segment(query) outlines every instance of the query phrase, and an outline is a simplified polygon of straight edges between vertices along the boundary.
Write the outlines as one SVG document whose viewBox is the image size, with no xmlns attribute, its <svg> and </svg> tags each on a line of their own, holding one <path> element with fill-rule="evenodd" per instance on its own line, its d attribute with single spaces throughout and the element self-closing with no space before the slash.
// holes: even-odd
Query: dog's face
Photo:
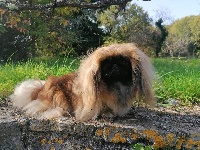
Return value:
<svg viewBox="0 0 200 150">
<path fill-rule="evenodd" d="M 132 68 L 131 63 L 129 59 L 129 58 L 119 55 L 118 56 L 114 56 L 108 57 L 105 59 L 101 61 L 100 69 L 101 71 L 101 78 L 105 84 L 109 87 L 111 87 L 115 85 L 116 83 L 120 83 L 126 86 L 130 86 L 128 85 L 132 84 Z"/>
</svg>

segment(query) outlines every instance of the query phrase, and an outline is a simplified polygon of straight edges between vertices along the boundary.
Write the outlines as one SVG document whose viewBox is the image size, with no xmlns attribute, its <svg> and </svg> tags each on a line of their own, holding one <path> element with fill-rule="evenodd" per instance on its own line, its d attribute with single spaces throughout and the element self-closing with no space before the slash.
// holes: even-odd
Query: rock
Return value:
<svg viewBox="0 0 200 150">
<path fill-rule="evenodd" d="M 91 121 L 83 123 L 74 121 L 74 119 L 65 117 L 51 120 L 39 120 L 35 118 L 29 118 L 22 113 L 14 109 L 9 105 L 0 105 L 0 149 L 4 149 L 8 150 L 11 149 L 20 150 L 27 149 L 34 150 L 38 149 L 42 150 L 53 149 L 60 150 L 69 149 L 67 150 L 75 149 L 95 149 L 99 150 L 106 149 L 110 150 L 123 149 L 132 149 L 132 146 L 137 143 L 141 143 L 146 145 L 150 145 L 154 148 L 191 149 L 200 149 L 200 107 L 196 106 L 192 108 L 183 109 L 183 111 L 178 111 L 173 108 L 157 107 L 159 108 L 150 109 L 142 107 L 136 107 L 131 110 L 130 113 L 123 117 L 117 118 L 113 120 L 100 119 L 95 121 Z"/>
</svg>

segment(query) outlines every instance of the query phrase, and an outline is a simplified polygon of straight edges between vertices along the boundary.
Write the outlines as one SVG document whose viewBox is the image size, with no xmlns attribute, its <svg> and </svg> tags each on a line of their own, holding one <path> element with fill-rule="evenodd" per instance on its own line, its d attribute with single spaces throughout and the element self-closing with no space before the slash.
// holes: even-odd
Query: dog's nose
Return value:
<svg viewBox="0 0 200 150">
<path fill-rule="evenodd" d="M 117 64 L 113 64 L 112 69 L 112 71 L 111 71 L 114 77 L 115 76 L 119 76 L 120 74 L 120 69 L 118 65 Z"/>
<path fill-rule="evenodd" d="M 118 65 L 117 64 L 113 64 L 113 68 L 112 66 L 113 69 L 118 69 Z"/>
</svg>

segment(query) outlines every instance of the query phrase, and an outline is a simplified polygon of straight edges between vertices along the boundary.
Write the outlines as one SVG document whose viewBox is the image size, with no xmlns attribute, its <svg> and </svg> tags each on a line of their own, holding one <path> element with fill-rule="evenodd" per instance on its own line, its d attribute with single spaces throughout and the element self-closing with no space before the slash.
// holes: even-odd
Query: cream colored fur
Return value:
<svg viewBox="0 0 200 150">
<path fill-rule="evenodd" d="M 13 106 L 15 107 L 22 108 L 31 102 L 31 96 L 32 92 L 36 89 L 41 89 L 43 86 L 45 82 L 46 81 L 36 80 L 29 80 L 25 81 L 16 86 L 16 87 L 13 94 L 12 93 L 11 98 L 13 101 Z"/>
</svg>

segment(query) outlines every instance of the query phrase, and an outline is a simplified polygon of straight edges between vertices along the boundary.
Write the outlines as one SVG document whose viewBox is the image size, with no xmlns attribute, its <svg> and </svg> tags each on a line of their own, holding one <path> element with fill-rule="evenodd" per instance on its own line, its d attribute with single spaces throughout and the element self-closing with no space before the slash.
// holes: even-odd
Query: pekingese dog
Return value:
<svg viewBox="0 0 200 150">
<path fill-rule="evenodd" d="M 134 101 L 141 100 L 150 105 L 155 105 L 154 93 L 152 90 L 152 80 L 154 77 L 154 70 L 148 57 L 133 44 L 128 43 L 126 44 L 115 44 L 105 47 L 99 48 L 82 61 L 79 68 L 76 72 L 59 77 L 51 76 L 45 81 L 37 80 L 28 80 L 23 82 L 16 87 L 12 96 L 13 106 L 23 109 L 28 114 L 32 116 L 36 115 L 41 118 L 53 118 L 60 117 L 67 114 L 76 118 L 76 120 L 85 121 L 96 118 L 100 116 L 110 117 L 115 116 L 122 116 L 130 109 Z"/>
</svg>

